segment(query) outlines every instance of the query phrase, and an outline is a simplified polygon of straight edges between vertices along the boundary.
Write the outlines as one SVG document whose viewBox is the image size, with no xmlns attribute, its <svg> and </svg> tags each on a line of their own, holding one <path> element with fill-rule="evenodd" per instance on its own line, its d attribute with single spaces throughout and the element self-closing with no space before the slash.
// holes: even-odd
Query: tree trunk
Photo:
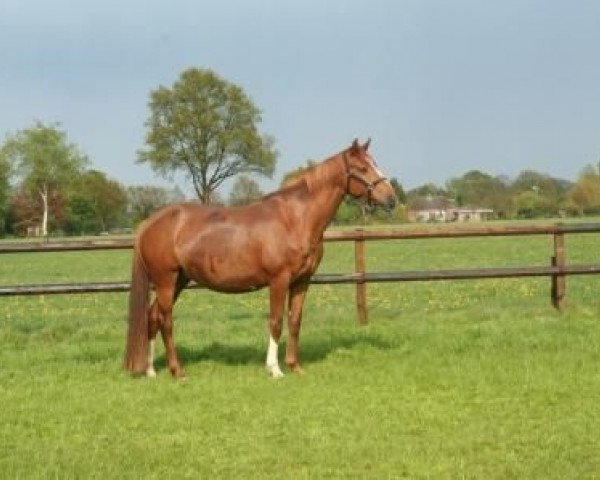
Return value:
<svg viewBox="0 0 600 480">
<path fill-rule="evenodd" d="M 200 200 L 202 204 L 206 205 L 210 205 L 212 202 L 212 191 L 211 191 L 207 188 L 206 188 L 201 191 Z"/>
<path fill-rule="evenodd" d="M 48 223 L 48 196 L 47 187 L 45 184 L 40 192 L 40 195 L 42 199 L 43 209 L 41 229 L 42 227 L 42 236 L 47 237 L 48 233 L 47 227 Z"/>
</svg>

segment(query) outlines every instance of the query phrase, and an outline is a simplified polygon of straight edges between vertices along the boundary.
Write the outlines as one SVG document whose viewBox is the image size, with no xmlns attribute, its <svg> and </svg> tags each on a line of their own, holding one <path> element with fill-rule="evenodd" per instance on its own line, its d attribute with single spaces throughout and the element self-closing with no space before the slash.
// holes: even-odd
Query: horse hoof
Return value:
<svg viewBox="0 0 600 480">
<path fill-rule="evenodd" d="M 185 373 L 181 367 L 177 366 L 178 367 L 171 367 L 170 370 L 172 376 L 177 379 L 181 379 L 185 377 Z"/>
<path fill-rule="evenodd" d="M 286 361 L 287 366 L 289 370 L 293 373 L 300 375 L 304 375 L 304 371 L 300 365 L 297 361 L 289 360 L 291 361 Z"/>
<path fill-rule="evenodd" d="M 267 371 L 270 376 L 275 379 L 284 377 L 284 375 L 278 365 L 274 365 L 276 366 L 267 366 Z"/>
<path fill-rule="evenodd" d="M 154 368 L 150 368 L 146 370 L 146 376 L 149 378 L 155 378 L 157 374 Z"/>
</svg>

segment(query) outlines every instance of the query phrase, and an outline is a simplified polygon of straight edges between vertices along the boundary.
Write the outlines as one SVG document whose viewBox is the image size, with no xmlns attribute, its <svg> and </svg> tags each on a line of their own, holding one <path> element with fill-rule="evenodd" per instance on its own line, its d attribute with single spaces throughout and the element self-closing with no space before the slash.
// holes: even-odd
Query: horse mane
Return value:
<svg viewBox="0 0 600 480">
<path fill-rule="evenodd" d="M 325 184 L 329 184 L 334 176 L 338 174 L 335 168 L 333 168 L 336 155 L 327 159 L 327 160 L 309 166 L 301 170 L 297 175 L 290 179 L 285 181 L 280 191 L 285 191 L 300 188 L 306 188 L 308 192 L 312 192 Z"/>
</svg>

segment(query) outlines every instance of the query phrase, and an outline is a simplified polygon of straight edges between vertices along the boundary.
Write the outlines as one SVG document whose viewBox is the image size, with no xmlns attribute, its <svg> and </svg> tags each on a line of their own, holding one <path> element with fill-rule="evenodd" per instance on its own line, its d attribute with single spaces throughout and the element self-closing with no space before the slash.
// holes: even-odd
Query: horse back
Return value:
<svg viewBox="0 0 600 480">
<path fill-rule="evenodd" d="M 303 247 L 302 237 L 296 230 L 300 222 L 289 203 L 277 198 L 269 198 L 244 207 L 229 208 L 196 204 L 179 204 L 167 207 L 150 217 L 140 229 L 137 239 L 144 258 L 156 278 L 162 274 L 182 269 L 188 278 L 215 290 L 237 292 L 252 290 L 267 285 L 272 278 L 287 269 L 292 277 L 306 262 L 307 253 Z"/>
</svg>

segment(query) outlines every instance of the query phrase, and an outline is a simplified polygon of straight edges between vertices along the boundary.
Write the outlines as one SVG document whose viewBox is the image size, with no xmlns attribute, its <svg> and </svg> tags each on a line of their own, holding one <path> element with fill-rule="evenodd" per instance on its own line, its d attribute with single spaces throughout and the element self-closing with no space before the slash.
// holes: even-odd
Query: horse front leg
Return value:
<svg viewBox="0 0 600 480">
<path fill-rule="evenodd" d="M 291 371 L 302 374 L 302 369 L 300 365 L 299 350 L 299 337 L 301 326 L 303 305 L 308 289 L 309 284 L 308 281 L 292 285 L 289 291 L 288 333 L 288 342 L 286 352 L 286 363 Z"/>
<path fill-rule="evenodd" d="M 279 378 L 285 376 L 279 367 L 278 358 L 278 346 L 281 335 L 283 315 L 287 290 L 288 286 L 288 281 L 287 277 L 282 277 L 271 283 L 270 288 L 270 304 L 269 327 L 270 335 L 266 360 L 266 368 L 268 373 L 274 378 Z"/>
</svg>

